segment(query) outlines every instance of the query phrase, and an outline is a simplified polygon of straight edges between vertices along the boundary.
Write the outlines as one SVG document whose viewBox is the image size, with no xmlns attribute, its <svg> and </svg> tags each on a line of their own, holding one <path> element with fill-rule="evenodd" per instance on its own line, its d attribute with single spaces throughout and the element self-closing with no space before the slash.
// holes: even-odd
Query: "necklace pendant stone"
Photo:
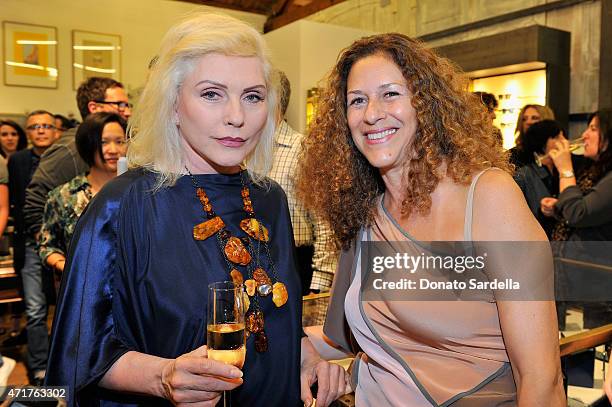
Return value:
<svg viewBox="0 0 612 407">
<path fill-rule="evenodd" d="M 243 280 L 244 281 L 242 273 L 238 270 L 234 268 L 230 271 L 230 275 L 232 280 L 235 285 L 239 285 L 243 284 Z"/>
<path fill-rule="evenodd" d="M 258 311 L 249 311 L 246 316 L 246 329 L 252 333 L 257 333 L 264 330 L 264 317 L 262 311 L 256 310 Z"/>
<path fill-rule="evenodd" d="M 251 260 L 251 256 L 243 244 L 241 240 L 236 237 L 230 237 L 227 242 L 225 246 L 224 251 L 226 255 L 228 260 L 236 264 L 243 265 L 247 265 Z"/>
<path fill-rule="evenodd" d="M 264 269 L 260 267 L 257 267 L 253 272 L 253 278 L 258 284 L 259 285 L 272 285 L 272 283 L 268 275 Z"/>
<path fill-rule="evenodd" d="M 256 334 L 255 337 L 255 348 L 258 353 L 265 353 L 268 349 L 268 340 L 267 336 L 263 330 L 262 331 Z"/>
<path fill-rule="evenodd" d="M 269 234 L 267 228 L 254 218 L 248 218 L 242 220 L 240 223 L 240 228 L 252 238 L 264 242 L 269 242 Z"/>
<path fill-rule="evenodd" d="M 252 297 L 253 296 L 255 295 L 255 292 L 257 285 L 256 281 L 252 279 L 249 279 L 244 282 L 246 289 L 247 294 Z"/>
<path fill-rule="evenodd" d="M 272 293 L 272 286 L 268 284 L 260 284 L 262 285 L 258 285 L 257 290 L 259 295 L 262 296 L 266 296 Z"/>
<path fill-rule="evenodd" d="M 194 226 L 193 231 L 193 236 L 195 240 L 205 240 L 226 226 L 223 221 L 219 216 L 213 218 Z"/>
<path fill-rule="evenodd" d="M 273 286 L 272 290 L 273 296 L 273 301 L 274 303 L 277 307 L 281 307 L 287 302 L 288 298 L 288 292 L 285 285 L 284 284 L 280 282 L 276 282 Z"/>
</svg>

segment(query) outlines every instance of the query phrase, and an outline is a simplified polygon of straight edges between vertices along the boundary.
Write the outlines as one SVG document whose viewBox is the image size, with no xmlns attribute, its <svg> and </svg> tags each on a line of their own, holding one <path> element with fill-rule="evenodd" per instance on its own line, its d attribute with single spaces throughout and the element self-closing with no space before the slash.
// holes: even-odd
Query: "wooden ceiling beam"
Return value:
<svg viewBox="0 0 612 407">
<path fill-rule="evenodd" d="M 248 7 L 243 5 L 225 1 L 221 0 L 180 0 L 180 1 L 202 5 L 221 8 L 236 10 L 258 14 L 262 14 L 265 15 L 269 14 L 269 11 L 261 8 L 252 7 Z"/>
<path fill-rule="evenodd" d="M 327 8 L 345 1 L 346 0 L 314 0 L 304 6 L 299 6 L 295 5 L 293 0 L 292 0 L 291 4 L 285 5 L 284 10 L 276 16 L 272 14 L 267 20 L 264 26 L 264 33 L 274 30 L 290 23 L 306 17 Z"/>
<path fill-rule="evenodd" d="M 271 14 L 270 12 L 269 18 L 278 16 L 279 15 L 285 11 L 286 6 L 288 2 L 288 0 L 277 0 L 273 6 L 272 7 Z"/>
</svg>

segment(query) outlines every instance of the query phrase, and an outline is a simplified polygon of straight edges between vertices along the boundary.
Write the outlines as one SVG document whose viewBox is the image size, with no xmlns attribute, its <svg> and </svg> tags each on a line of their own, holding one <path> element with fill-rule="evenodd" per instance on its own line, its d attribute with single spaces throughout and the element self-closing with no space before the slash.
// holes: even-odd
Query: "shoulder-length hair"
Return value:
<svg viewBox="0 0 612 407">
<path fill-rule="evenodd" d="M 406 152 L 403 176 L 405 192 L 401 210 L 405 216 L 413 212 L 427 214 L 431 206 L 431 195 L 442 178 L 449 177 L 456 183 L 469 184 L 474 173 L 487 167 L 495 166 L 509 171 L 507 155 L 495 141 L 494 131 L 488 113 L 479 98 L 468 92 L 467 80 L 450 61 L 437 55 L 418 41 L 397 33 L 370 36 L 357 41 L 343 51 L 329 76 L 317 108 L 317 114 L 303 143 L 303 154 L 298 172 L 297 189 L 301 198 L 310 209 L 318 213 L 331 224 L 336 238 L 346 248 L 361 226 L 371 224 L 377 199 L 385 188 L 379 173 L 358 150 L 353 142 L 347 120 L 347 79 L 353 65 L 360 59 L 376 54 L 386 56 L 400 68 L 412 94 L 411 103 L 416 112 L 417 128 L 415 137 Z"/>
<path fill-rule="evenodd" d="M 596 117 L 599 119 L 599 150 L 600 152 L 598 160 L 594 164 L 592 168 L 594 172 L 595 180 L 599 180 L 603 176 L 612 169 L 612 109 L 602 109 L 589 115 L 587 125 Z"/>
<path fill-rule="evenodd" d="M 78 128 L 75 137 L 75 143 L 80 156 L 86 163 L 90 167 L 94 166 L 96 153 L 98 154 L 102 162 L 105 162 L 104 155 L 102 151 L 102 137 L 105 126 L 110 123 L 118 123 L 125 133 L 126 127 L 126 122 L 119 114 L 112 112 L 96 112 L 88 115 L 83 122 Z"/>
<path fill-rule="evenodd" d="M 16 122 L 12 120 L 4 119 L 6 120 L 0 120 L 0 127 L 6 125 L 11 127 L 17 132 L 18 136 L 18 143 L 16 149 L 17 152 L 26 148 L 28 144 L 28 142 L 26 134 L 22 127 Z M 6 158 L 6 154 L 2 148 L 0 148 L 0 155 Z"/>
<path fill-rule="evenodd" d="M 269 60 L 267 48 L 261 35 L 253 28 L 247 24 L 229 16 L 204 13 L 197 13 L 188 17 L 171 28 L 163 38 L 157 60 L 151 68 L 147 82 L 130 120 L 128 130 L 130 137 L 128 152 L 128 163 L 130 167 L 143 167 L 158 174 L 155 189 L 174 184 L 184 171 L 186 163 L 178 129 L 175 122 L 175 111 L 181 86 L 185 78 L 194 68 L 201 57 L 211 53 L 218 53 L 230 56 L 259 57 L 263 66 L 267 91 L 268 118 L 259 143 L 247 158 L 245 165 L 251 176 L 257 182 L 262 180 L 272 166 L 273 139 L 275 128 L 276 92 L 271 75 L 272 69 Z"/>
<path fill-rule="evenodd" d="M 540 116 L 542 120 L 555 120 L 555 116 L 553 111 L 550 107 L 537 104 L 525 104 L 521 109 L 518 116 L 516 125 L 515 130 L 516 137 L 515 142 L 518 148 L 522 150 L 524 143 L 525 132 L 523 130 L 523 116 L 525 112 L 528 108 L 532 108 L 536 110 Z"/>
</svg>

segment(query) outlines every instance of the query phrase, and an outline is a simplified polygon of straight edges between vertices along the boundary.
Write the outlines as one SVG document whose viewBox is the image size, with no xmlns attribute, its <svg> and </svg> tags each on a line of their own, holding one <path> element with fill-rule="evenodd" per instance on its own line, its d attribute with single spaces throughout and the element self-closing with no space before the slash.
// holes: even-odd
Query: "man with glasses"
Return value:
<svg viewBox="0 0 612 407">
<path fill-rule="evenodd" d="M 73 179 L 76 175 L 88 171 L 88 167 L 78 154 L 75 143 L 76 128 L 65 131 L 62 136 L 41 158 L 40 163 L 26 191 L 24 213 L 25 226 L 28 239 L 34 241 L 38 238 L 48 193 L 54 188 Z M 110 78 L 92 77 L 83 82 L 78 88 L 76 100 L 81 115 L 84 120 L 89 114 L 102 111 L 118 113 L 127 120 L 131 115 L 131 105 L 122 84 Z M 31 383 L 35 385 L 42 384 L 46 368 L 48 348 L 48 336 L 45 323 L 40 323 L 38 317 L 31 322 L 27 312 L 28 318 L 27 332 L 28 348 L 28 356 L 32 356 L 32 361 L 29 365 L 29 375 Z M 39 267 L 28 271 L 37 274 L 40 284 L 40 292 L 35 295 L 37 299 L 43 292 L 43 282 L 42 269 Z M 44 315 L 46 320 L 47 310 L 46 299 L 44 305 Z"/>
<path fill-rule="evenodd" d="M 21 274 L 23 284 L 25 307 L 27 322 L 26 328 L 28 332 L 33 329 L 32 337 L 35 341 L 37 337 L 36 328 L 44 337 L 38 339 L 39 343 L 32 346 L 33 351 L 45 347 L 36 354 L 32 354 L 28 348 L 28 365 L 36 369 L 37 359 L 42 358 L 46 359 L 47 334 L 46 319 L 46 301 L 41 283 L 41 262 L 36 249 L 36 244 L 33 239 L 29 239 L 25 230 L 23 212 L 26 190 L 34 172 L 38 167 L 41 155 L 56 141 L 54 117 L 49 111 L 37 110 L 28 115 L 26 121 L 26 132 L 32 148 L 19 151 L 13 154 L 8 161 L 10 211 L 14 221 L 14 268 L 17 274 Z"/>
<path fill-rule="evenodd" d="M 71 128 L 75 127 L 75 125 L 72 120 L 60 114 L 55 114 L 54 117 L 55 117 L 56 135 L 58 139 L 62 136 L 64 132 Z"/>
<path fill-rule="evenodd" d="M 76 127 L 63 132 L 61 137 L 41 158 L 40 166 L 34 174 L 26 193 L 26 201 L 24 211 L 24 217 L 27 230 L 30 235 L 36 236 L 41 226 L 44 209 L 48 193 L 57 186 L 69 181 L 77 175 L 87 171 L 88 167 L 78 154 L 75 143 Z M 83 82 L 78 88 L 76 100 L 81 115 L 84 120 L 89 114 L 102 111 L 115 112 L 121 115 L 127 121 L 131 115 L 132 106 L 128 101 L 126 93 L 122 84 L 110 78 L 92 77 Z"/>
</svg>

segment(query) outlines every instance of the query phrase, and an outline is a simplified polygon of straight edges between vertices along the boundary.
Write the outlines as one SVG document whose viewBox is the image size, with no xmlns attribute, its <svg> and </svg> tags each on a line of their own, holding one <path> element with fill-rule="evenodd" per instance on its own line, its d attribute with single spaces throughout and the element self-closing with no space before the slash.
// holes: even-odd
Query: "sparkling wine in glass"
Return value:
<svg viewBox="0 0 612 407">
<path fill-rule="evenodd" d="M 208 297 L 207 344 L 209 358 L 241 368 L 243 367 L 246 354 L 245 315 L 244 289 L 242 284 L 236 284 L 230 281 L 210 283 Z M 223 392 L 223 406 L 231 406 L 230 392 Z"/>
</svg>

